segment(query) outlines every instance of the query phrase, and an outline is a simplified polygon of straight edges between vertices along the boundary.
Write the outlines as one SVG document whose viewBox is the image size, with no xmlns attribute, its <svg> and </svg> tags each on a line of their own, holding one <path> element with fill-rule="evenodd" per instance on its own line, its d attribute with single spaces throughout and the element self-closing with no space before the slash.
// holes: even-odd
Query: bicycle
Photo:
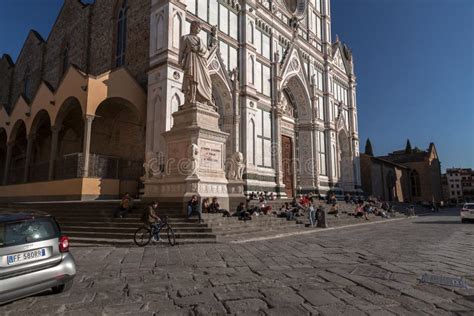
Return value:
<svg viewBox="0 0 474 316">
<path fill-rule="evenodd" d="M 145 225 L 137 229 L 134 235 L 134 241 L 137 246 L 142 247 L 146 246 L 150 241 L 152 237 L 158 235 L 158 229 L 155 224 L 149 226 Z M 167 238 L 170 245 L 173 246 L 176 244 L 175 238 L 175 234 L 172 228 L 168 222 L 168 217 L 164 217 L 159 224 L 159 232 L 166 232 Z"/>
</svg>

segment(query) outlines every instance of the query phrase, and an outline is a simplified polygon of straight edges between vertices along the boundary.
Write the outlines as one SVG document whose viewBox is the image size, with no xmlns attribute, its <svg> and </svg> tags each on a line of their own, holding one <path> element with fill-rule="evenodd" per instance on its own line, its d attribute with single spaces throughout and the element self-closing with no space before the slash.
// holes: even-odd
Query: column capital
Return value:
<svg viewBox="0 0 474 316">
<path fill-rule="evenodd" d="M 51 132 L 54 133 L 59 133 L 63 127 L 64 126 L 60 124 L 56 124 L 58 125 L 51 126 Z"/>
<path fill-rule="evenodd" d="M 85 114 L 84 117 L 84 121 L 87 123 L 91 124 L 95 117 L 95 115 L 89 114 Z"/>
<path fill-rule="evenodd" d="M 34 141 L 36 139 L 37 135 L 36 133 L 30 133 L 27 137 L 28 142 Z"/>
</svg>

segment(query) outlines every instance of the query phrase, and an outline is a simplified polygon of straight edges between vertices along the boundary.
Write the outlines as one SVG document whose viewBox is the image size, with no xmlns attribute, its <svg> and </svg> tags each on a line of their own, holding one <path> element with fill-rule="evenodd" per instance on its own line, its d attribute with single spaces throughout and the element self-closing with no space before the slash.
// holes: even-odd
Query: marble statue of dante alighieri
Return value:
<svg viewBox="0 0 474 316">
<path fill-rule="evenodd" d="M 190 28 L 190 34 L 182 36 L 180 46 L 179 62 L 184 71 L 184 75 L 182 89 L 185 95 L 186 103 L 191 103 L 199 102 L 211 105 L 212 103 L 212 84 L 209 73 L 208 66 L 208 57 L 207 44 L 202 41 L 197 35 L 202 29 L 200 22 L 192 21 Z"/>
</svg>

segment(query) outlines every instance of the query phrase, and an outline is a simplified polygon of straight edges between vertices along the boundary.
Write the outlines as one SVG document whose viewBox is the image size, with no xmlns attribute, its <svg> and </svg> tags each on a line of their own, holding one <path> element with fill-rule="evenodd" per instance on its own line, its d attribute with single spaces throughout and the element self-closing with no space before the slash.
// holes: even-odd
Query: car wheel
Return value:
<svg viewBox="0 0 474 316">
<path fill-rule="evenodd" d="M 462 223 L 466 223 L 469 221 L 467 219 L 463 218 L 461 220 Z"/>
<path fill-rule="evenodd" d="M 57 294 L 62 293 L 67 291 L 72 287 L 73 281 L 74 280 L 69 280 L 71 281 L 68 281 L 64 284 L 58 286 L 52 287 L 51 291 L 52 289 L 53 294 Z"/>
</svg>

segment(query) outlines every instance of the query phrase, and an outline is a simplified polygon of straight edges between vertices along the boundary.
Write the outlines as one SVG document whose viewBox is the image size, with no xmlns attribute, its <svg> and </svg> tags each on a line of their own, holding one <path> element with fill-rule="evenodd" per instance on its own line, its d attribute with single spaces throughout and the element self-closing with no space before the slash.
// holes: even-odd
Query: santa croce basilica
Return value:
<svg viewBox="0 0 474 316">
<path fill-rule="evenodd" d="M 279 197 L 291 197 L 301 193 L 357 192 L 361 189 L 355 77 L 352 51 L 337 38 L 332 42 L 330 0 L 97 0 L 90 4 L 78 0 L 66 0 L 47 39 L 34 31 L 29 32 L 16 62 L 4 54 L 0 60 L 0 199 L 31 200 L 80 200 L 116 198 L 126 192 L 146 198 L 182 198 L 195 194 L 226 198 L 243 196 L 256 191 L 272 192 Z"/>
</svg>

